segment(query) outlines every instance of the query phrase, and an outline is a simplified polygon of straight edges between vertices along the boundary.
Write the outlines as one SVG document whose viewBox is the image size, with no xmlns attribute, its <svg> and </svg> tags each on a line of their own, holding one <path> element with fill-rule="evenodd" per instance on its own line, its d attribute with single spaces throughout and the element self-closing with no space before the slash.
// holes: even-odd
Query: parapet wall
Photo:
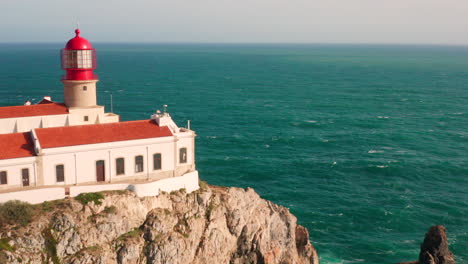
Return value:
<svg viewBox="0 0 468 264">
<path fill-rule="evenodd" d="M 137 196 L 142 197 L 159 195 L 161 191 L 170 192 L 185 188 L 187 193 L 189 193 L 199 189 L 198 178 L 198 171 L 192 171 L 181 176 L 169 178 L 152 182 L 142 183 L 128 183 L 108 184 L 61 187 L 57 187 L 34 189 L 0 194 L 0 203 L 1 203 L 11 200 L 18 200 L 34 204 L 38 204 L 47 201 L 62 199 L 68 197 L 75 197 L 82 193 L 116 190 L 129 190 L 135 192 Z M 69 195 L 66 195 L 67 188 L 69 191 Z"/>
</svg>

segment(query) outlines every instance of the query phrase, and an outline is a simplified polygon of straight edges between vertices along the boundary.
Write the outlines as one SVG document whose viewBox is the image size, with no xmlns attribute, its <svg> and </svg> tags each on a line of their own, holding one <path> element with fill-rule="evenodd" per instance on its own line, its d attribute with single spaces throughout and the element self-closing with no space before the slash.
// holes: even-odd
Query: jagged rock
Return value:
<svg viewBox="0 0 468 264">
<path fill-rule="evenodd" d="M 455 264 L 454 256 L 453 255 L 448 248 L 448 241 L 444 227 L 440 225 L 435 225 L 437 226 L 432 226 L 426 234 L 423 243 L 421 244 L 421 248 L 418 261 L 401 262 L 397 264 Z"/>
<path fill-rule="evenodd" d="M 455 262 L 453 255 L 450 251 L 448 247 L 448 242 L 444 226 L 438 225 L 436 226 L 432 226 L 426 234 L 424 241 L 421 246 L 421 249 L 419 257 L 419 264 L 454 264 Z"/>
<path fill-rule="evenodd" d="M 18 228 L 5 228 L 0 231 L 0 237 L 9 238 L 16 251 L 0 252 L 3 257 L 14 263 L 51 263 L 54 259 L 64 263 L 76 264 L 87 263 L 117 263 L 122 264 L 159 263 L 192 263 L 196 264 L 209 263 L 277 263 L 318 264 L 318 255 L 310 243 L 307 229 L 296 224 L 296 219 L 287 209 L 260 198 L 253 189 L 211 187 L 188 194 L 183 191 L 162 194 L 156 197 L 139 198 L 131 193 L 110 192 L 105 194 L 101 205 L 90 203 L 84 206 L 72 199 L 62 202 L 61 206 L 37 216 L 34 221 L 27 226 Z"/>
</svg>

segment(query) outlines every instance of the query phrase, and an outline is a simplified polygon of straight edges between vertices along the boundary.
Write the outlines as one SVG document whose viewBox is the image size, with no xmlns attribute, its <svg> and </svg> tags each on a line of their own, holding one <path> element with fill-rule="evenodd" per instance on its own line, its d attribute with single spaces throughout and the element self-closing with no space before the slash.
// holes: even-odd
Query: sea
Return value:
<svg viewBox="0 0 468 264">
<path fill-rule="evenodd" d="M 316 44 L 150 44 L 94 43 L 98 57 L 98 102 L 127 120 L 145 119 L 164 105 L 178 124 L 185 127 L 188 119 L 197 134 L 196 147 L 196 160 L 201 179 L 213 185 L 252 187 L 264 198 L 286 207 L 297 217 L 298 223 L 308 228 L 311 241 L 319 253 L 321 264 L 361 263 L 392 263 L 416 260 L 425 234 L 432 225 L 445 225 L 450 247 L 458 263 L 468 263 L 468 122 L 468 47 L 460 46 Z M 30 43 L 0 44 L 0 106 L 20 105 L 26 100 L 37 102 L 44 96 L 51 96 L 54 101 L 63 101 L 59 51 L 65 43 L 34 44 Z"/>
</svg>

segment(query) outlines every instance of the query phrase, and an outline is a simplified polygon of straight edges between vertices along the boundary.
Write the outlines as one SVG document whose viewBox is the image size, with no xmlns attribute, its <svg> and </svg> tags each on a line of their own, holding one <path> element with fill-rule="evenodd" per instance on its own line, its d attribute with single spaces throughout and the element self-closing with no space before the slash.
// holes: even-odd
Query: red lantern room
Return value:
<svg viewBox="0 0 468 264">
<path fill-rule="evenodd" d="M 93 71 L 96 67 L 96 53 L 95 49 L 91 46 L 90 42 L 84 38 L 80 37 L 80 29 L 75 29 L 76 36 L 68 41 L 64 49 L 61 50 L 61 63 L 62 69 L 66 70 L 66 74 L 63 78 L 63 80 L 74 80 L 78 81 L 83 80 L 98 80 L 97 75 L 94 74 Z"/>
</svg>

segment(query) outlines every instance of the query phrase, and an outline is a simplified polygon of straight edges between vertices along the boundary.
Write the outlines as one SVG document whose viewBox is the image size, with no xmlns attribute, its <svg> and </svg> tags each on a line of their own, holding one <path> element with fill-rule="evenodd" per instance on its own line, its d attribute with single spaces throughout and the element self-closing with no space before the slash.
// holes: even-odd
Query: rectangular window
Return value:
<svg viewBox="0 0 468 264">
<path fill-rule="evenodd" d="M 62 165 L 56 165 L 56 182 L 64 182 L 64 165 L 60 164 Z"/>
<path fill-rule="evenodd" d="M 28 186 L 30 185 L 29 180 L 29 169 L 27 168 L 23 168 L 21 172 L 22 172 L 22 182 L 23 186 Z"/>
<path fill-rule="evenodd" d="M 87 121 L 89 120 L 89 117 L 88 116 L 84 116 L 84 121 L 88 122 Z"/>
<path fill-rule="evenodd" d="M 1 171 L 0 174 L 0 184 L 5 185 L 3 184 L 7 184 L 7 172 L 5 171 Z"/>
<path fill-rule="evenodd" d="M 143 172 L 143 156 L 139 155 L 141 156 L 136 156 L 135 159 L 135 171 L 136 173 L 141 172 Z"/>
<path fill-rule="evenodd" d="M 162 168 L 162 164 L 161 155 L 160 153 L 157 153 L 153 155 L 153 160 L 154 170 L 160 170 Z"/>
<path fill-rule="evenodd" d="M 179 163 L 187 163 L 187 148 L 180 148 L 179 151 Z"/>
<path fill-rule="evenodd" d="M 124 158 L 117 158 L 116 161 L 116 173 L 117 175 L 121 175 L 125 174 L 125 163 Z"/>
<path fill-rule="evenodd" d="M 100 160 L 96 161 L 96 181 L 99 182 L 104 182 L 105 180 L 105 161 L 103 160 Z"/>
<path fill-rule="evenodd" d="M 83 86 L 83 91 L 87 91 L 87 86 Z"/>
</svg>

